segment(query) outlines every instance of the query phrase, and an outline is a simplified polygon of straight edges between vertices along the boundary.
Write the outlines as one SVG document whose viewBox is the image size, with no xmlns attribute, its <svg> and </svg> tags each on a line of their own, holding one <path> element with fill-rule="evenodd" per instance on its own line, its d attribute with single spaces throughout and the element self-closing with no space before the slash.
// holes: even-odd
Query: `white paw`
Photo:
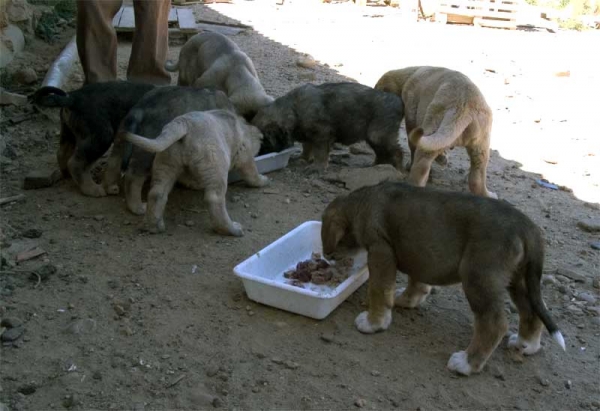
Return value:
<svg viewBox="0 0 600 411">
<path fill-rule="evenodd" d="M 112 185 L 111 185 L 106 188 L 106 191 L 108 195 L 118 195 L 120 191 L 120 189 L 118 185 L 116 184 Z"/>
<path fill-rule="evenodd" d="M 82 193 L 87 196 L 94 197 L 102 197 L 106 196 L 106 193 L 104 189 L 101 185 L 97 184 L 90 184 L 86 185 L 82 185 L 81 188 Z"/>
<path fill-rule="evenodd" d="M 520 353 L 524 355 L 532 355 L 538 352 L 541 347 L 540 341 L 528 341 L 523 339 L 517 334 L 513 334 L 509 336 L 508 343 L 508 347 L 516 350 Z"/>
<path fill-rule="evenodd" d="M 448 362 L 447 367 L 450 371 L 463 375 L 467 376 L 471 374 L 472 370 L 471 366 L 468 362 L 468 357 L 466 351 L 460 351 L 451 355 L 451 356 Z"/>
<path fill-rule="evenodd" d="M 487 197 L 490 198 L 494 199 L 498 199 L 498 195 L 496 193 L 489 191 L 487 193 Z"/>
<path fill-rule="evenodd" d="M 415 295 L 410 299 L 405 293 L 406 288 L 403 287 L 396 289 L 394 297 L 394 305 L 405 308 L 414 308 L 424 302 L 428 295 L 428 294 Z"/>
<path fill-rule="evenodd" d="M 259 175 L 259 187 L 263 187 L 269 185 L 270 183 L 270 181 L 268 177 L 264 175 Z"/>
<path fill-rule="evenodd" d="M 241 224 L 237 222 L 233 222 L 232 224 L 232 228 L 230 230 L 230 234 L 233 236 L 240 237 L 244 235 L 244 233 L 243 228 Z"/>
<path fill-rule="evenodd" d="M 143 215 L 146 213 L 147 207 L 147 203 L 142 203 L 138 206 L 134 206 L 130 208 L 130 210 L 133 214 L 138 215 Z"/>
<path fill-rule="evenodd" d="M 363 333 L 370 334 L 383 330 L 387 329 L 391 323 L 391 310 L 386 310 L 386 311 L 382 320 L 379 324 L 377 323 L 371 323 L 369 320 L 368 311 L 365 311 L 358 315 L 355 320 L 355 325 L 359 331 Z"/>
</svg>

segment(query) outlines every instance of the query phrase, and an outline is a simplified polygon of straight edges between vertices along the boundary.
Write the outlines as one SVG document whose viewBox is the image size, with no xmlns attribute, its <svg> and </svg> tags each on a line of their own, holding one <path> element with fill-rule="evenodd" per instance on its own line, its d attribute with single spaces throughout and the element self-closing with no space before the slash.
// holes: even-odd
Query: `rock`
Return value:
<svg viewBox="0 0 600 411">
<path fill-rule="evenodd" d="M 22 336 L 25 330 L 25 328 L 21 326 L 11 328 L 4 331 L 1 336 L 0 339 L 3 342 L 11 342 L 15 341 Z"/>
<path fill-rule="evenodd" d="M 360 142 L 352 145 L 349 147 L 349 151 L 351 154 L 358 155 L 371 155 L 373 154 L 373 150 L 364 143 Z"/>
<path fill-rule="evenodd" d="M 589 218 L 585 220 L 581 220 L 577 222 L 577 227 L 587 232 L 593 233 L 600 232 L 600 219 L 595 218 Z"/>
<path fill-rule="evenodd" d="M 43 232 L 42 231 L 42 230 L 35 228 L 30 228 L 32 229 L 25 230 L 22 234 L 23 237 L 33 239 L 41 237 Z"/>
<path fill-rule="evenodd" d="M 565 380 L 565 386 L 567 389 L 571 389 L 572 387 L 572 382 L 571 380 L 567 380 L 566 382 Z"/>
<path fill-rule="evenodd" d="M 192 403 L 192 409 L 205 409 L 210 406 L 210 407 L 214 407 L 213 403 L 217 397 L 208 393 L 206 388 L 197 389 L 192 392 L 189 397 Z"/>
<path fill-rule="evenodd" d="M 195 225 L 194 221 L 190 220 L 186 220 L 188 221 L 185 221 L 185 226 L 189 227 L 193 227 Z"/>
<path fill-rule="evenodd" d="M 76 394 L 68 394 L 63 398 L 62 405 L 67 409 L 75 407 L 80 404 L 80 402 L 79 398 L 74 395 Z"/>
<path fill-rule="evenodd" d="M 584 314 L 582 310 L 578 307 L 575 305 L 572 304 L 566 307 L 566 309 L 570 312 L 576 315 L 582 315 Z"/>
<path fill-rule="evenodd" d="M 317 64 L 317 63 L 313 57 L 307 54 L 303 56 L 302 56 L 297 59 L 296 64 L 297 66 L 310 69 L 314 68 Z"/>
<path fill-rule="evenodd" d="M 219 369 L 219 367 L 215 365 L 211 365 L 206 368 L 206 374 L 208 377 L 212 377 L 216 375 L 218 373 Z"/>
<path fill-rule="evenodd" d="M 542 284 L 546 285 L 551 284 L 556 284 L 557 280 L 556 279 L 553 275 L 545 274 L 543 275 L 542 276 Z"/>
<path fill-rule="evenodd" d="M 12 105 L 21 106 L 26 105 L 28 101 L 27 97 L 16 93 L 11 93 L 7 91 L 0 87 L 0 106 L 8 105 Z"/>
<path fill-rule="evenodd" d="M 38 76 L 36 72 L 33 68 L 29 67 L 27 68 L 23 68 L 15 72 L 12 78 L 19 83 L 24 84 L 30 84 L 34 83 L 38 80 Z"/>
<path fill-rule="evenodd" d="M 587 307 L 586 309 L 588 312 L 589 313 L 595 316 L 596 316 L 600 317 L 600 306 L 595 306 L 593 307 Z"/>
<path fill-rule="evenodd" d="M 92 375 L 92 378 L 99 381 L 100 380 L 102 380 L 102 375 L 100 371 L 96 370 Z"/>
<path fill-rule="evenodd" d="M 374 185 L 384 180 L 395 181 L 402 181 L 402 173 L 395 169 L 392 165 L 386 164 L 380 164 L 371 167 L 363 168 L 344 168 L 334 174 L 327 174 L 324 180 L 331 181 L 342 182 L 347 190 L 354 190 L 363 186 Z"/>
<path fill-rule="evenodd" d="M 361 398 L 359 398 L 355 400 L 354 405 L 359 408 L 362 408 L 366 406 L 366 400 Z"/>
<path fill-rule="evenodd" d="M 539 384 L 545 387 L 549 385 L 549 380 L 544 378 L 543 377 L 538 375 L 536 378 Z"/>
<path fill-rule="evenodd" d="M 50 187 L 59 181 L 62 177 L 60 170 L 54 169 L 53 171 L 45 170 L 38 170 L 31 172 L 25 177 L 23 186 L 25 190 L 45 188 Z"/>
<path fill-rule="evenodd" d="M 291 369 L 293 370 L 298 368 L 299 366 L 299 364 L 293 361 L 289 360 L 287 362 L 286 360 L 284 364 L 286 368 Z"/>
<path fill-rule="evenodd" d="M 579 293 L 576 297 L 578 299 L 582 301 L 588 302 L 590 304 L 595 304 L 597 300 L 595 296 L 590 293 L 584 292 L 583 293 Z"/>
<path fill-rule="evenodd" d="M 5 327 L 9 329 L 11 328 L 15 328 L 21 326 L 24 322 L 18 318 L 14 317 L 5 317 L 7 318 L 3 318 L 0 322 L 0 327 Z"/>
<path fill-rule="evenodd" d="M 600 250 L 600 241 L 598 242 L 591 242 L 590 245 L 592 249 L 596 250 Z"/>
<path fill-rule="evenodd" d="M 371 375 L 376 377 L 381 375 L 381 372 L 377 370 L 372 370 L 371 373 Z"/>
<path fill-rule="evenodd" d="M 321 334 L 320 339 L 328 343 L 330 343 L 334 341 L 334 335 L 331 333 L 326 332 L 326 333 Z"/>
<path fill-rule="evenodd" d="M 0 68 L 5 68 L 14 58 L 18 54 L 23 50 L 25 43 L 25 39 L 22 30 L 14 24 L 8 24 L 5 28 L 3 23 L 0 32 Z M 4 13 L 0 13 L 0 20 L 4 17 Z"/>
<path fill-rule="evenodd" d="M 45 264 L 40 267 L 36 269 L 32 275 L 31 274 L 30 278 L 33 282 L 38 280 L 38 275 L 41 280 L 41 281 L 45 281 L 49 279 L 52 275 L 56 274 L 58 270 L 56 266 L 52 264 Z"/>
<path fill-rule="evenodd" d="M 593 287 L 597 289 L 600 289 L 600 277 L 595 277 L 592 282 Z"/>
<path fill-rule="evenodd" d="M 6 404 L 0 402 L 0 411 L 10 411 L 10 410 L 7 405 L 4 405 Z"/>
<path fill-rule="evenodd" d="M 569 288 L 564 285 L 560 285 L 557 289 L 561 294 L 570 295 L 570 291 Z"/>
<path fill-rule="evenodd" d="M 500 380 L 505 381 L 505 376 L 503 371 L 501 367 L 497 366 L 492 366 L 491 368 L 492 374 L 494 377 Z"/>
<path fill-rule="evenodd" d="M 557 274 L 561 275 L 570 279 L 576 282 L 585 282 L 587 278 L 587 276 L 583 273 L 579 271 L 572 268 L 566 268 L 562 267 L 562 268 L 557 269 Z"/>
<path fill-rule="evenodd" d="M 224 404 L 222 400 L 218 397 L 215 397 L 212 402 L 212 406 L 215 408 L 222 408 Z"/>
<path fill-rule="evenodd" d="M 37 388 L 37 384 L 33 382 L 29 382 L 21 386 L 16 391 L 24 395 L 30 395 L 36 392 Z"/>
</svg>

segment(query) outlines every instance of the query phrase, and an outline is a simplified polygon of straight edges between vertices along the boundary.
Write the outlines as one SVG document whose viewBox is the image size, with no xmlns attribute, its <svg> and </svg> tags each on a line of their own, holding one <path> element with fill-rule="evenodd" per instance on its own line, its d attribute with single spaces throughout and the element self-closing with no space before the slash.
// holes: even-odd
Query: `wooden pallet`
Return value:
<svg viewBox="0 0 600 411">
<path fill-rule="evenodd" d="M 479 26 L 514 29 L 517 27 L 517 14 L 521 7 L 521 0 L 442 0 L 436 12 L 436 21 L 458 23 L 474 24 Z"/>
<path fill-rule="evenodd" d="M 198 28 L 196 22 L 192 9 L 186 8 L 172 7 L 169 14 L 169 32 L 173 30 L 185 34 L 194 34 L 198 32 Z M 132 6 L 123 6 L 113 19 L 113 26 L 117 32 L 133 32 L 135 29 L 135 18 L 134 11 Z"/>
</svg>

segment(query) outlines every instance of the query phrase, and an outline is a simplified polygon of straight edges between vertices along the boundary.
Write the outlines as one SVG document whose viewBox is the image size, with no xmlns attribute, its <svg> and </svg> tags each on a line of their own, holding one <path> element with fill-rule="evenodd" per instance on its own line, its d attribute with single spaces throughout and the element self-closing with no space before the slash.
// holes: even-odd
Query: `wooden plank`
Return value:
<svg viewBox="0 0 600 411">
<path fill-rule="evenodd" d="M 478 18 L 474 19 L 474 24 L 479 26 L 497 28 L 512 29 L 516 29 L 516 21 L 493 20 Z"/>
<path fill-rule="evenodd" d="M 191 9 L 187 8 L 177 8 L 177 14 L 179 23 L 179 27 L 182 32 L 194 32 L 194 33 L 198 31 L 195 18 Z"/>
<path fill-rule="evenodd" d="M 449 23 L 473 24 L 473 17 L 461 15 L 459 14 L 447 14 L 447 19 L 445 20 Z"/>
<path fill-rule="evenodd" d="M 444 7 L 440 7 L 438 12 L 448 14 L 453 14 L 471 17 L 497 18 L 504 19 L 516 19 L 515 13 L 509 13 L 490 11 L 481 10 L 473 9 L 460 9 Z"/>
<path fill-rule="evenodd" d="M 118 28 L 121 31 L 131 31 L 135 30 L 135 17 L 133 7 L 129 6 L 124 8 L 120 22 Z"/>
<path fill-rule="evenodd" d="M 520 10 L 521 6 L 519 2 L 513 2 L 509 3 L 505 1 L 503 2 L 484 1 L 478 0 L 453 0 L 451 1 L 444 1 L 440 3 L 440 7 L 447 7 L 461 9 L 463 8 L 468 9 L 481 9 L 500 10 L 513 11 L 515 12 Z"/>
<path fill-rule="evenodd" d="M 124 7 L 121 7 L 115 16 L 114 16 L 112 24 L 113 24 L 113 27 L 117 27 L 119 25 L 123 12 Z"/>
</svg>

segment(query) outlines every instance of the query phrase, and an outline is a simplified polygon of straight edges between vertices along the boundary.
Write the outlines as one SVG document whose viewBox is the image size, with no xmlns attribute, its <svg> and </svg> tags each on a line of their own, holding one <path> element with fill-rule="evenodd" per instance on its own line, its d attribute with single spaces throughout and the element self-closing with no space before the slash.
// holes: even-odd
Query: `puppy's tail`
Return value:
<svg viewBox="0 0 600 411">
<path fill-rule="evenodd" d="M 541 320 L 553 338 L 561 347 L 566 352 L 566 348 L 564 338 L 558 327 L 550 315 L 542 299 L 540 285 L 543 268 L 543 252 L 533 252 L 533 255 L 526 266 L 525 278 L 525 282 L 530 303 L 534 312 Z"/>
<path fill-rule="evenodd" d="M 170 72 L 177 72 L 179 69 L 179 61 L 175 61 L 175 62 L 168 60 L 165 63 L 165 69 Z"/>
<path fill-rule="evenodd" d="M 471 115 L 463 110 L 449 109 L 445 114 L 436 132 L 430 135 L 422 135 L 418 144 L 418 147 L 426 151 L 438 151 L 450 146 L 463 132 L 472 121 Z"/>
<path fill-rule="evenodd" d="M 143 149 L 149 152 L 155 153 L 162 152 L 181 139 L 188 133 L 187 123 L 183 120 L 175 119 L 164 127 L 160 135 L 155 139 L 147 138 L 127 131 L 124 135 L 126 140 Z"/>
<path fill-rule="evenodd" d="M 63 90 L 55 87 L 49 86 L 45 86 L 36 91 L 34 94 L 29 97 L 29 100 L 38 105 L 45 107 L 70 107 L 73 103 L 73 99 Z"/>
</svg>

